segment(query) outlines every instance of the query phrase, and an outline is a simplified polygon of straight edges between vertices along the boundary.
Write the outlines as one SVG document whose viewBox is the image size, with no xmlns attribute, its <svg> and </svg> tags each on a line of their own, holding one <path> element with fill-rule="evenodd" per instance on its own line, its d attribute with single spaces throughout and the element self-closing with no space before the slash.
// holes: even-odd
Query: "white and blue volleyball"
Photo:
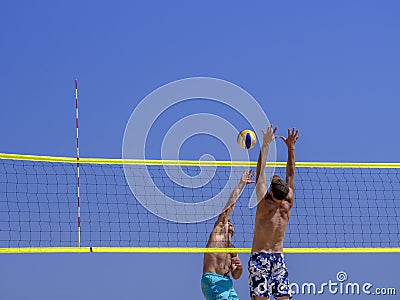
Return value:
<svg viewBox="0 0 400 300">
<path fill-rule="evenodd" d="M 249 149 L 253 148 L 256 144 L 257 140 L 256 135 L 252 130 L 242 130 L 239 134 L 237 140 L 238 143 L 241 148 L 245 149 Z"/>
</svg>

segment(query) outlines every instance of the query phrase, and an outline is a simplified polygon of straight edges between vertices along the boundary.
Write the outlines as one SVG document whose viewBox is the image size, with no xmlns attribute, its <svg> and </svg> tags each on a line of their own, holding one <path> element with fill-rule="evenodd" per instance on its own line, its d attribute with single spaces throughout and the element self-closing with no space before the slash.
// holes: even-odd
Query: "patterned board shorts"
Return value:
<svg viewBox="0 0 400 300">
<path fill-rule="evenodd" d="M 272 295 L 275 297 L 289 296 L 291 298 L 293 293 L 289 286 L 288 275 L 288 271 L 285 265 L 283 253 L 278 253 L 255 252 L 251 254 L 248 265 L 249 275 L 250 297 L 256 296 L 269 297 Z"/>
</svg>

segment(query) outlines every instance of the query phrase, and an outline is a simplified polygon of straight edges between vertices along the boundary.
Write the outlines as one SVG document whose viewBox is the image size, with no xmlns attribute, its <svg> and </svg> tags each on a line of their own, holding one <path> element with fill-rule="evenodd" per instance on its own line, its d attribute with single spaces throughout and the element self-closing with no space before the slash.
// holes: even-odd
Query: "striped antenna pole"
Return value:
<svg viewBox="0 0 400 300">
<path fill-rule="evenodd" d="M 77 168 L 77 194 L 78 214 L 78 247 L 80 247 L 81 237 L 80 213 L 80 165 L 79 161 L 80 157 L 79 152 L 79 125 L 78 118 L 79 114 L 78 107 L 78 81 L 76 78 L 75 83 L 75 89 L 76 109 L 76 148 Z"/>
</svg>

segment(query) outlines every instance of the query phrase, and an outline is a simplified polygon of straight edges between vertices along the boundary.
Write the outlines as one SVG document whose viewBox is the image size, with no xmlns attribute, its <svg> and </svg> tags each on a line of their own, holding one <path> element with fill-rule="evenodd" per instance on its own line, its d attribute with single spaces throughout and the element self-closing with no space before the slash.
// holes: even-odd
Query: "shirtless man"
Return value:
<svg viewBox="0 0 400 300">
<path fill-rule="evenodd" d="M 294 202 L 295 144 L 299 137 L 298 130 L 292 130 L 288 129 L 288 138 L 280 136 L 287 146 L 288 150 L 288 159 L 286 169 L 286 181 L 282 180 L 279 176 L 275 175 L 271 177 L 270 191 L 267 190 L 266 176 L 265 171 L 266 159 L 270 143 L 279 136 L 274 135 L 277 129 L 273 129 L 271 124 L 266 132 L 262 131 L 263 135 L 263 140 L 258 161 L 256 173 L 256 192 L 258 203 L 256 212 L 254 234 L 252 248 L 252 253 L 250 257 L 248 266 L 249 270 L 249 277 L 250 295 L 253 300 L 269 299 L 271 294 L 277 299 L 290 299 L 292 295 L 289 285 L 288 276 L 288 271 L 284 263 L 283 248 L 283 242 L 287 226 L 290 216 L 290 210 Z"/>
<path fill-rule="evenodd" d="M 241 261 L 236 253 L 205 253 L 204 257 L 203 274 L 201 282 L 202 291 L 204 296 L 207 300 L 221 299 L 222 300 L 230 300 L 239 299 L 233 287 L 233 283 L 229 276 L 230 272 L 235 280 L 239 279 L 243 271 Z M 255 173 L 251 169 L 244 172 L 238 184 L 231 194 L 225 207 L 219 216 L 209 237 L 206 248 L 234 248 L 231 240 L 234 233 L 234 227 L 229 218 L 240 195 L 246 184 L 255 183 L 251 180 Z"/>
</svg>

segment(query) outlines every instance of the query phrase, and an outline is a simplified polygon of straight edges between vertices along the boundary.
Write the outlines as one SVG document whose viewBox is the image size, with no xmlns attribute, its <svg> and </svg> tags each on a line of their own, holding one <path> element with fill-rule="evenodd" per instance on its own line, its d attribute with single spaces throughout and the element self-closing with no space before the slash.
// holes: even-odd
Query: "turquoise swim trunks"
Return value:
<svg viewBox="0 0 400 300">
<path fill-rule="evenodd" d="M 201 280 L 201 286 L 203 294 L 206 300 L 237 300 L 238 297 L 233 287 L 233 283 L 231 279 L 226 276 L 213 273 L 204 273 Z"/>
</svg>

